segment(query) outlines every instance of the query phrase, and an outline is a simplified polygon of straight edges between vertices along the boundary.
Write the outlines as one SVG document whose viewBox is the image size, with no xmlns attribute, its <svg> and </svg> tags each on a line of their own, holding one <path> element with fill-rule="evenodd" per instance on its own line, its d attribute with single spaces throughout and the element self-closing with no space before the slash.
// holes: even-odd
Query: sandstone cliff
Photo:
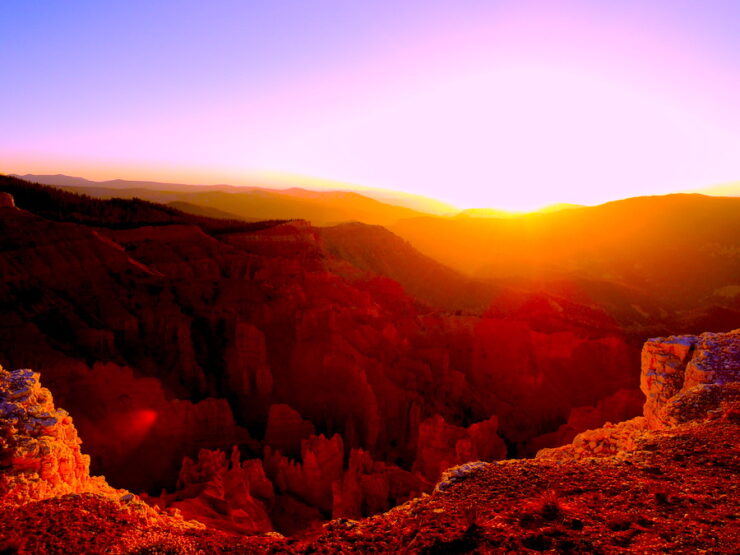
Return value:
<svg viewBox="0 0 740 555">
<path fill-rule="evenodd" d="M 740 401 L 740 329 L 725 333 L 707 333 L 697 336 L 690 335 L 651 339 L 645 343 L 642 352 L 641 387 L 646 399 L 643 416 L 615 424 L 609 423 L 604 427 L 586 431 L 576 436 L 571 444 L 559 448 L 542 450 L 538 453 L 537 458 L 559 459 L 588 456 L 617 456 L 635 449 L 642 435 L 650 430 L 671 428 L 683 423 L 702 420 L 708 417 L 719 417 L 723 411 L 732 410 Z"/>
<path fill-rule="evenodd" d="M 55 407 L 51 393 L 39 384 L 39 374 L 27 369 L 21 369 L 9 372 L 0 367 L 0 469 L 0 501 L 20 504 L 68 494 L 97 493 L 112 496 L 121 493 L 108 486 L 103 477 L 91 477 L 89 473 L 90 458 L 79 450 L 81 441 L 68 413 Z"/>
</svg>

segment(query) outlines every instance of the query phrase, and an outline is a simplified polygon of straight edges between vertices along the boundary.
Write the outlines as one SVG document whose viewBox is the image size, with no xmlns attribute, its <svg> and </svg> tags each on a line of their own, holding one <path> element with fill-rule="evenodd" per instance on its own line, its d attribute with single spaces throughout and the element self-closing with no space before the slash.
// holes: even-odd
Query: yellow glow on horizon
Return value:
<svg viewBox="0 0 740 555">
<path fill-rule="evenodd" d="M 635 196 L 684 192 L 704 194 L 714 196 L 740 196 L 740 181 L 690 188 L 669 190 L 653 193 L 616 195 L 603 191 L 601 195 L 596 195 L 590 190 L 581 202 L 559 200 L 549 187 L 547 194 L 522 196 L 520 191 L 503 189 L 497 191 L 497 198 L 493 202 L 474 205 L 464 202 L 451 202 L 433 197 L 396 189 L 356 184 L 335 180 L 301 175 L 289 172 L 274 171 L 244 172 L 234 168 L 219 170 L 201 167 L 165 167 L 160 164 L 125 163 L 101 160 L 94 163 L 66 158 L 48 156 L 23 160 L 16 157 L 12 160 L 4 159 L 0 154 L 0 172 L 19 174 L 61 174 L 83 178 L 93 181 L 104 181 L 117 179 L 197 185 L 225 185 L 259 187 L 278 190 L 296 187 L 320 191 L 352 191 L 360 193 L 384 193 L 399 198 L 412 198 L 423 204 L 424 200 L 429 201 L 429 213 L 451 214 L 468 209 L 497 212 L 494 217 L 515 217 L 554 210 L 557 204 L 591 206 Z"/>
</svg>

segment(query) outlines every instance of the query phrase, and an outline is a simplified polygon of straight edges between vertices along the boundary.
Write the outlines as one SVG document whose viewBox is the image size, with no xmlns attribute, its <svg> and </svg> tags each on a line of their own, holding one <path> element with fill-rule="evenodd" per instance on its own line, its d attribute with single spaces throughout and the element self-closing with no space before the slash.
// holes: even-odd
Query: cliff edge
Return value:
<svg viewBox="0 0 740 555">
<path fill-rule="evenodd" d="M 69 494 L 96 493 L 110 496 L 126 494 L 121 490 L 113 490 L 102 477 L 91 477 L 89 473 L 90 458 L 79 450 L 81 441 L 68 413 L 61 409 L 55 408 L 50 391 L 40 385 L 39 374 L 28 369 L 21 369 L 9 372 L 0 367 L 0 478 L 0 500 L 4 502 L 24 503 Z"/>
<path fill-rule="evenodd" d="M 212 537 L 203 524 L 184 520 L 177 511 L 164 512 L 149 506 L 132 493 L 111 487 L 103 477 L 92 477 L 89 472 L 90 458 L 81 452 L 81 443 L 71 417 L 65 410 L 55 407 L 51 391 L 41 386 L 39 374 L 29 369 L 8 371 L 0 367 L 0 553 L 83 553 L 126 553 L 155 546 L 174 552 L 187 551 L 191 545 L 184 537 L 197 533 L 207 541 Z"/>
</svg>

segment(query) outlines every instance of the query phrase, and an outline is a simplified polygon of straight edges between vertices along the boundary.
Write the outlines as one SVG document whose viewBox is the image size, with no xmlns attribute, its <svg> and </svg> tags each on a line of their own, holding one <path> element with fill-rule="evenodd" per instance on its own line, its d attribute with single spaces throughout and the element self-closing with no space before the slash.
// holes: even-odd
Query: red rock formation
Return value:
<svg viewBox="0 0 740 555">
<path fill-rule="evenodd" d="M 351 450 L 347 467 L 343 463 L 341 438 L 337 435 L 330 439 L 318 435 L 303 440 L 300 461 L 290 459 L 266 447 L 264 470 L 262 460 L 252 459 L 241 462 L 238 450 L 234 447 L 230 462 L 222 451 L 201 450 L 196 461 L 186 458 L 181 469 L 176 492 L 145 499 L 160 507 L 179 510 L 185 518 L 198 520 L 218 529 L 243 533 L 254 533 L 272 530 L 274 526 L 285 532 L 298 532 L 324 518 L 352 517 L 359 518 L 380 512 L 429 490 L 430 484 L 420 476 L 395 466 L 373 460 L 369 453 L 358 449 Z"/>
<path fill-rule="evenodd" d="M 677 336 L 650 340 L 645 344 L 642 355 L 643 367 L 641 378 L 641 388 L 647 399 L 644 412 L 648 425 L 652 427 L 670 426 L 680 422 L 694 419 L 718 407 L 724 401 L 736 400 L 739 393 L 738 388 L 724 385 L 740 382 L 740 329 L 725 334 L 717 333 L 706 333 L 699 336 Z"/>
<path fill-rule="evenodd" d="M 227 385 L 231 391 L 246 399 L 257 397 L 264 397 L 272 393 L 273 379 L 268 361 L 264 334 L 253 325 L 245 322 L 237 322 L 234 327 L 225 356 L 227 380 Z"/>
<path fill-rule="evenodd" d="M 121 552 L 136 549 L 137 538 L 143 532 L 154 542 L 168 536 L 188 535 L 206 529 L 200 522 L 186 522 L 174 511 L 175 517 L 165 515 L 144 503 L 130 492 L 110 487 L 103 476 L 92 477 L 89 473 L 90 457 L 81 452 L 81 442 L 71 418 L 65 410 L 55 407 L 51 392 L 40 384 L 39 374 L 25 368 L 9 372 L 0 367 L 0 549 L 23 553 L 60 552 L 110 552 L 114 543 Z M 106 514 L 114 514 L 102 529 L 89 525 L 96 519 L 104 519 Z M 126 523 L 123 528 L 109 536 L 109 529 L 116 523 Z M 38 546 L 51 538 L 59 542 L 54 548 Z M 30 529 L 22 529 L 35 519 L 41 519 L 42 525 L 30 523 Z"/>
<path fill-rule="evenodd" d="M 728 407 L 736 407 L 740 400 L 740 329 L 725 333 L 705 333 L 699 336 L 675 336 L 648 340 L 643 349 L 641 379 L 641 387 L 646 397 L 644 416 L 577 434 L 571 445 L 553 449 L 543 449 L 536 457 L 560 460 L 588 456 L 611 456 L 634 450 L 645 435 L 652 429 L 670 428 L 687 422 L 700 421 L 709 417 L 718 417 Z"/>
<path fill-rule="evenodd" d="M 0 208 L 15 208 L 15 204 L 13 196 L 10 193 L 0 192 Z"/>
<path fill-rule="evenodd" d="M 567 423 L 560 426 L 557 431 L 537 437 L 526 444 L 525 453 L 529 455 L 534 455 L 541 449 L 560 446 L 570 443 L 579 433 L 604 426 L 608 423 L 615 423 L 630 419 L 642 413 L 644 402 L 644 396 L 639 390 L 621 389 L 612 395 L 601 400 L 594 406 L 576 407 L 571 409 Z"/>
<path fill-rule="evenodd" d="M 271 448 L 289 457 L 295 458 L 299 457 L 302 441 L 315 433 L 314 426 L 310 421 L 303 419 L 299 413 L 286 404 L 275 404 L 270 407 L 265 437 L 265 443 Z"/>
<path fill-rule="evenodd" d="M 417 458 L 414 464 L 414 470 L 419 472 L 429 481 L 436 482 L 443 471 L 451 466 L 472 460 L 498 460 L 506 457 L 506 446 L 497 434 L 498 420 L 495 415 L 488 420 L 472 425 L 468 429 L 446 423 L 442 416 L 437 415 L 422 422 L 419 429 Z"/>
<path fill-rule="evenodd" d="M 150 502 L 160 507 L 178 510 L 185 518 L 197 520 L 217 529 L 244 534 L 253 534 L 273 530 L 268 512 L 275 499 L 272 483 L 266 478 L 260 461 L 252 460 L 241 462 L 238 449 L 234 448 L 229 460 L 223 451 L 200 450 L 197 461 L 185 457 L 178 479 L 177 490 L 174 494 L 163 493 L 159 498 L 147 498 Z"/>
<path fill-rule="evenodd" d="M 360 518 L 384 511 L 420 494 L 428 488 L 428 484 L 416 474 L 382 462 L 373 461 L 369 453 L 359 449 L 353 449 L 350 454 L 348 467 L 341 481 L 333 482 L 333 499 L 332 518 Z"/>
<path fill-rule="evenodd" d="M 644 411 L 645 417 L 652 422 L 656 421 L 657 414 L 671 397 L 677 394 L 683 385 L 686 366 L 693 353 L 696 341 L 695 336 L 677 336 L 664 339 L 649 340 L 643 347 L 642 358 L 641 389 L 646 397 Z"/>
<path fill-rule="evenodd" d="M 330 514 L 333 505 L 332 492 L 333 483 L 341 479 L 343 474 L 344 448 L 342 438 L 338 434 L 327 440 L 323 435 L 313 436 L 301 442 L 301 463 L 287 458 L 278 452 L 274 452 L 268 447 L 265 451 L 264 462 L 267 475 L 270 476 L 279 493 L 290 494 L 308 505 Z"/>
<path fill-rule="evenodd" d="M 40 385 L 39 374 L 27 369 L 22 369 L 9 372 L 0 368 L 0 469 L 0 502 L 24 503 L 72 493 L 96 493 L 115 496 L 119 492 L 108 486 L 102 477 L 92 478 L 89 474 L 90 457 L 82 454 L 80 447 L 81 441 L 67 411 L 55 408 L 51 392 Z"/>
</svg>

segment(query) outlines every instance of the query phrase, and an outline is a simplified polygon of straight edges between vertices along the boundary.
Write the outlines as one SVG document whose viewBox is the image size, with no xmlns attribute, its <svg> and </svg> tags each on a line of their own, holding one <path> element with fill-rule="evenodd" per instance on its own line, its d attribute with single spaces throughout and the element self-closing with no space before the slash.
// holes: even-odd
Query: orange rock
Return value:
<svg viewBox="0 0 740 555">
<path fill-rule="evenodd" d="M 644 412 L 650 427 L 662 427 L 705 417 L 710 411 L 718 409 L 723 402 L 734 402 L 738 397 L 738 387 L 731 385 L 740 382 L 740 329 L 725 333 L 705 333 L 699 336 L 677 336 L 654 339 L 647 342 L 643 349 L 643 366 L 640 386 L 647 398 Z"/>
<path fill-rule="evenodd" d="M 93 493 L 115 496 L 123 492 L 110 488 L 102 477 L 90 477 L 89 472 L 90 459 L 80 451 L 81 441 L 68 413 L 55 407 L 50 391 L 40 385 L 39 374 L 27 369 L 21 369 L 10 372 L 0 368 L 0 468 L 4 469 L 0 475 L 0 501 L 22 503 L 68 494 Z"/>
<path fill-rule="evenodd" d="M 740 329 L 725 333 L 705 333 L 699 336 L 676 336 L 652 339 L 645 343 L 642 356 L 641 387 L 647 398 L 644 408 L 644 416 L 614 424 L 608 423 L 603 427 L 579 433 L 570 445 L 554 449 L 543 449 L 537 454 L 537 458 L 561 460 L 582 457 L 601 457 L 618 455 L 638 449 L 642 437 L 652 429 L 671 428 L 688 422 L 705 420 L 714 416 L 719 417 L 731 410 L 740 402 Z"/>
</svg>

